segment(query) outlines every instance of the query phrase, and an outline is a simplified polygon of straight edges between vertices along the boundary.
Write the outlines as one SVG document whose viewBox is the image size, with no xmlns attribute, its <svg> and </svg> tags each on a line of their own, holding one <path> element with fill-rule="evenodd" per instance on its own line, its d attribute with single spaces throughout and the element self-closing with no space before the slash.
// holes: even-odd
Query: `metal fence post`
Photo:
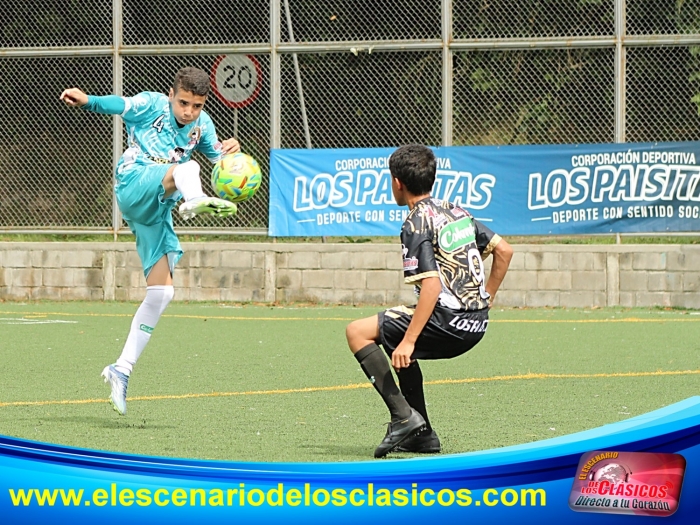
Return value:
<svg viewBox="0 0 700 525">
<path fill-rule="evenodd" d="M 442 146 L 452 146 L 453 138 L 452 132 L 453 128 L 453 56 L 450 46 L 452 42 L 452 0 L 442 0 L 441 5 L 442 59 Z"/>
<path fill-rule="evenodd" d="M 292 54 L 295 73 L 302 120 L 307 150 L 308 149 L 312 149 L 310 134 L 304 98 L 303 87 L 298 60 L 297 52 Z M 288 0 L 284 0 L 286 19 L 290 43 L 295 44 L 290 9 Z"/>
<path fill-rule="evenodd" d="M 123 68 L 121 52 L 121 48 L 123 40 L 123 21 L 122 0 L 113 0 L 113 94 L 121 96 L 123 93 Z M 112 117 L 112 148 L 113 152 L 112 175 L 113 186 L 115 182 L 115 173 L 116 167 L 122 152 L 123 144 L 123 130 L 121 119 L 117 114 Z M 112 192 L 112 222 L 114 239 L 116 242 L 122 222 L 121 213 L 118 206 L 114 192 Z"/>
<path fill-rule="evenodd" d="M 614 90 L 615 104 L 615 142 L 620 143 L 626 142 L 626 48 L 624 42 L 624 38 L 626 34 L 626 0 L 615 0 L 615 38 L 616 42 L 615 53 L 615 86 Z"/>
<path fill-rule="evenodd" d="M 270 56 L 270 123 L 270 147 L 273 149 L 281 147 L 281 68 L 278 48 L 280 41 L 280 17 L 281 13 L 280 4 L 280 0 L 270 0 L 270 41 L 271 45 Z"/>
</svg>

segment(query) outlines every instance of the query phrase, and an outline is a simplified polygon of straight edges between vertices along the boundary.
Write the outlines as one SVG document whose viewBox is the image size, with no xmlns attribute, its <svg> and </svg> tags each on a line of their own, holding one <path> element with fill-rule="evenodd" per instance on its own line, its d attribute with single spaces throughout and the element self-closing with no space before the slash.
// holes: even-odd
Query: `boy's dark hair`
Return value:
<svg viewBox="0 0 700 525">
<path fill-rule="evenodd" d="M 436 160 L 432 150 L 423 145 L 417 144 L 403 145 L 395 151 L 391 156 L 389 160 L 390 174 L 394 177 L 401 181 L 409 192 L 414 195 L 425 195 L 431 192 L 435 180 L 436 170 Z"/>
<path fill-rule="evenodd" d="M 210 79 L 208 74 L 202 70 L 194 67 L 186 67 L 181 69 L 176 73 L 173 85 L 173 91 L 176 93 L 181 90 L 190 92 L 195 95 L 204 96 L 208 96 L 210 89 Z"/>
</svg>

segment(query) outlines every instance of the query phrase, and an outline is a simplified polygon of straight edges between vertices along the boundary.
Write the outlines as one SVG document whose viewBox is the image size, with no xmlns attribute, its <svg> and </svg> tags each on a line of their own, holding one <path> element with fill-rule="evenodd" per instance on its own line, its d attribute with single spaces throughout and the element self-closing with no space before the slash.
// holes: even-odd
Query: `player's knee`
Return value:
<svg viewBox="0 0 700 525">
<path fill-rule="evenodd" d="M 369 342 L 371 338 L 370 338 L 363 320 L 357 320 L 350 323 L 346 328 L 346 338 L 348 343 L 351 348 L 360 348 Z"/>
<path fill-rule="evenodd" d="M 171 285 L 167 285 L 163 287 L 162 294 L 160 298 L 160 304 L 159 313 L 162 314 L 165 310 L 174 297 L 174 287 Z"/>
<path fill-rule="evenodd" d="M 185 164 L 189 166 L 188 170 L 189 169 L 198 174 L 199 174 L 201 168 L 198 162 L 194 160 L 190 160 L 185 163 Z"/>
<path fill-rule="evenodd" d="M 146 297 L 144 301 L 145 303 L 149 303 L 154 309 L 158 311 L 158 315 L 162 314 L 174 297 L 174 287 L 171 285 L 158 285 L 147 287 Z"/>
<path fill-rule="evenodd" d="M 346 330 L 346 338 L 348 343 L 350 343 L 355 339 L 356 339 L 359 334 L 360 330 L 358 321 L 354 321 L 347 325 Z"/>
<path fill-rule="evenodd" d="M 173 300 L 175 292 L 174 291 L 174 287 L 170 285 L 171 286 L 165 286 L 163 290 L 163 298 L 162 296 L 163 309 Z"/>
<path fill-rule="evenodd" d="M 191 160 L 184 163 L 180 164 L 176 166 L 173 172 L 173 176 L 176 182 L 179 178 L 184 177 L 188 177 L 199 176 L 200 170 L 200 166 L 195 160 Z"/>
</svg>

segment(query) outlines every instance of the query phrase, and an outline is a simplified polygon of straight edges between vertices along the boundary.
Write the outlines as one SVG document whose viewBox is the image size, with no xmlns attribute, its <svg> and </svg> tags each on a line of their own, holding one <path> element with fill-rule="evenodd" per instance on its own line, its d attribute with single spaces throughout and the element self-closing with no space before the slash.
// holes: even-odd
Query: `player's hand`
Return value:
<svg viewBox="0 0 700 525">
<path fill-rule="evenodd" d="M 392 359 L 392 366 L 397 370 L 403 368 L 407 368 L 411 363 L 411 357 L 414 351 L 415 345 L 407 342 L 403 340 L 397 347 L 392 354 L 391 361 Z"/>
<path fill-rule="evenodd" d="M 65 90 L 64 90 L 60 97 L 60 99 L 69 106 L 74 107 L 79 107 L 83 106 L 88 103 L 88 98 L 86 94 L 81 90 L 77 88 L 70 88 Z"/>
<path fill-rule="evenodd" d="M 235 138 L 231 138 L 226 140 L 222 141 L 222 154 L 227 155 L 225 154 L 235 153 L 240 151 L 240 143 Z"/>
</svg>

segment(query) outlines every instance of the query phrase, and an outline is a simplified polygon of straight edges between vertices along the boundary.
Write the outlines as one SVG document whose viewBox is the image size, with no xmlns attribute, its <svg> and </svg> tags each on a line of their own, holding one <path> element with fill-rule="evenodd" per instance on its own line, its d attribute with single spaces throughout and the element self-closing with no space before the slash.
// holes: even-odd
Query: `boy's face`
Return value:
<svg viewBox="0 0 700 525">
<path fill-rule="evenodd" d="M 173 114 L 177 122 L 182 125 L 187 125 L 199 118 L 201 112 L 207 97 L 202 95 L 196 95 L 190 91 L 180 90 L 176 92 L 171 88 L 169 94 L 169 99 Z"/>
</svg>

